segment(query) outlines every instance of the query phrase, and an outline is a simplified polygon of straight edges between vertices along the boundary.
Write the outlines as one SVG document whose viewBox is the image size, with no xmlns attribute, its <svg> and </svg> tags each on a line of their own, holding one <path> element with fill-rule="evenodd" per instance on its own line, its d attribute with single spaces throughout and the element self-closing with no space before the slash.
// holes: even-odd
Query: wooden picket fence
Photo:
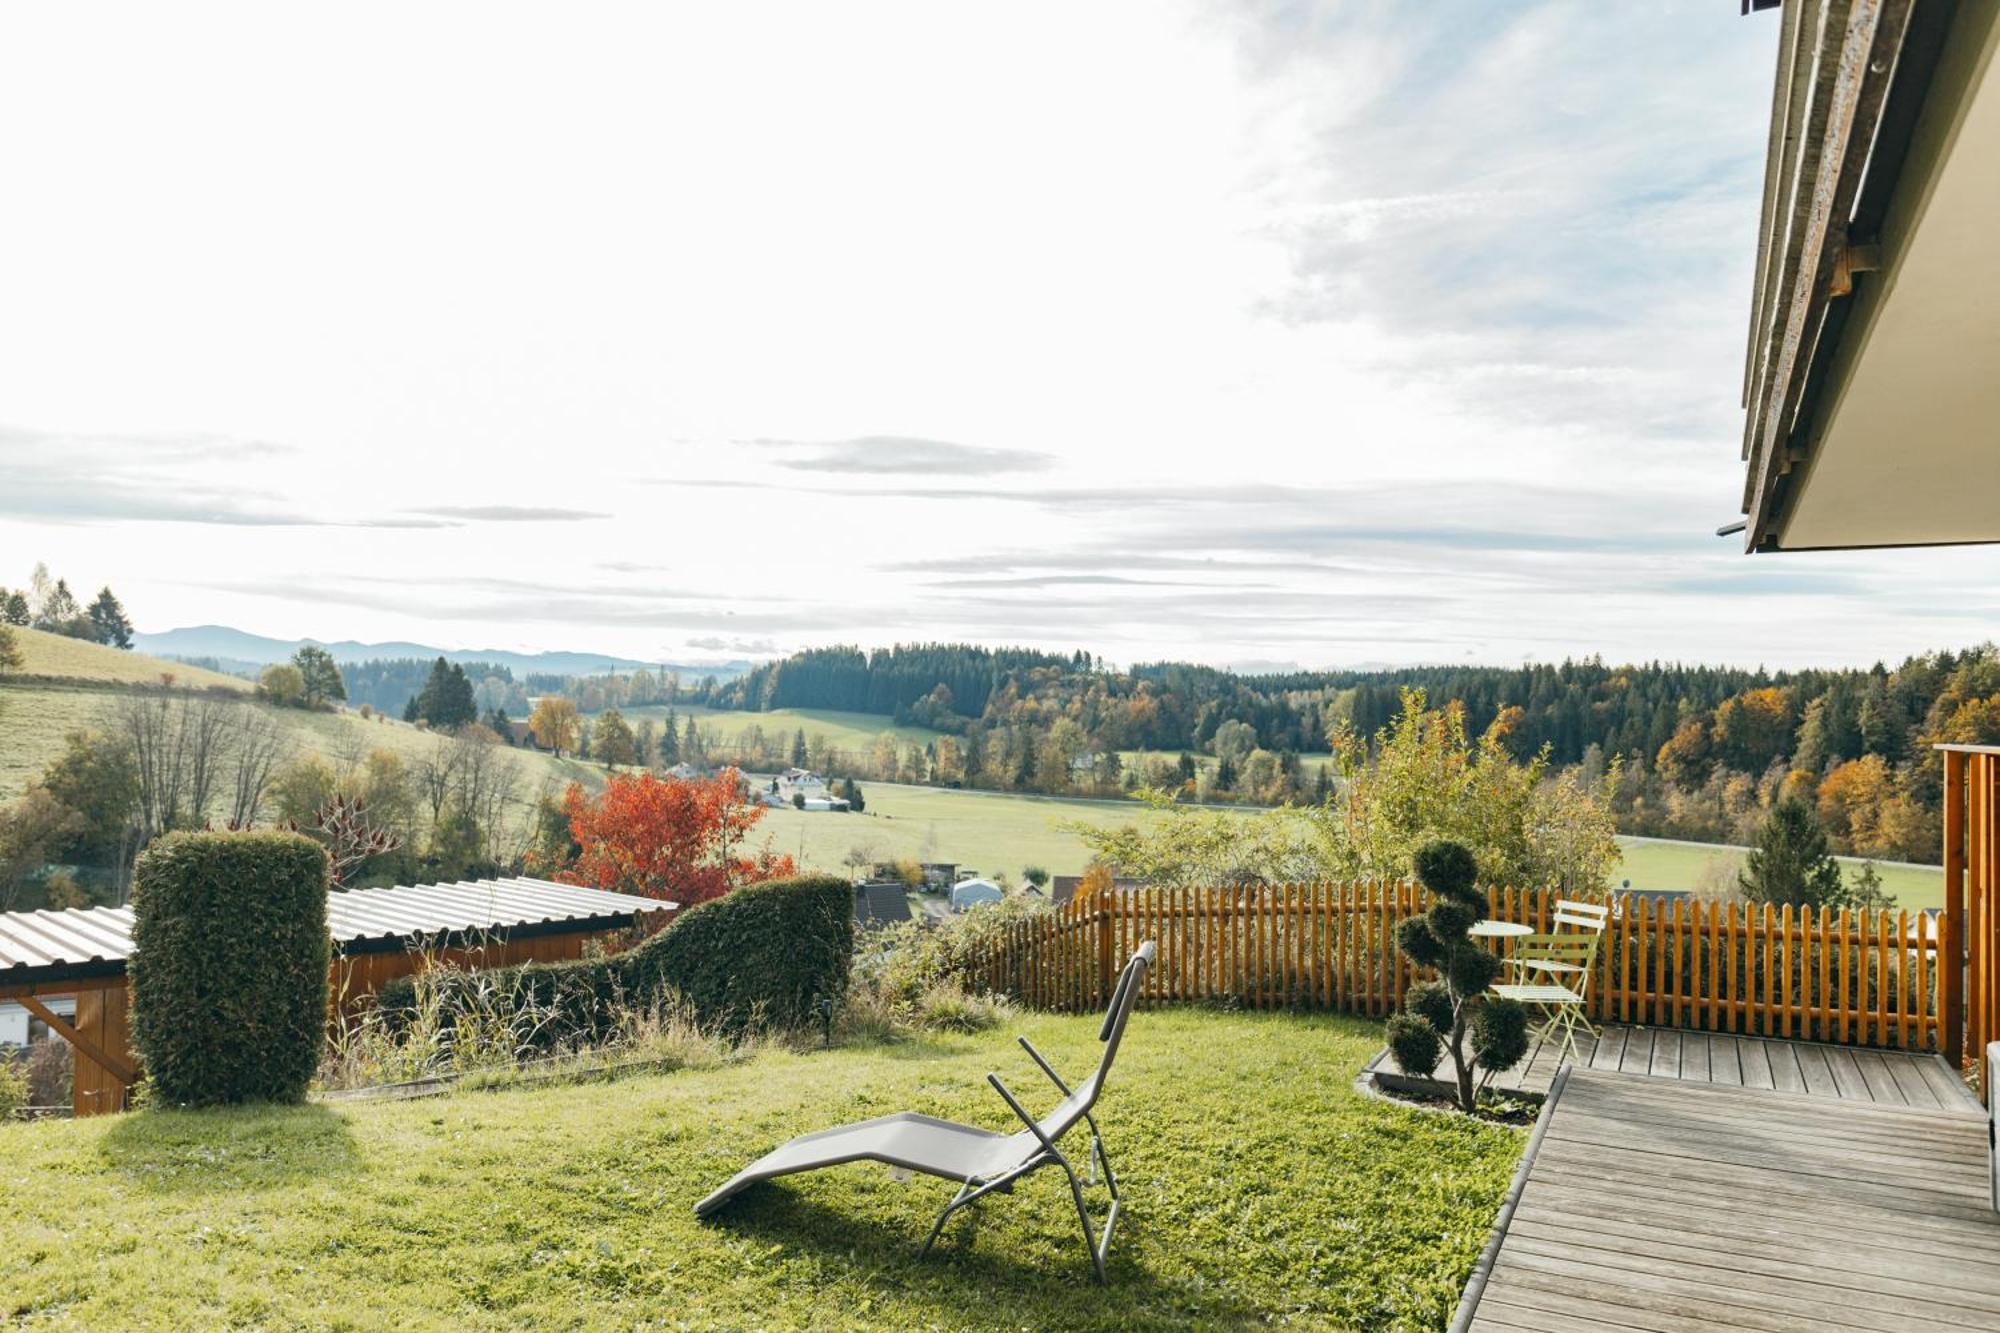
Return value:
<svg viewBox="0 0 2000 1333">
<path fill-rule="evenodd" d="M 1036 1008 L 1079 1012 L 1104 1006 L 1118 967 L 1143 940 L 1156 941 L 1158 953 L 1143 990 L 1149 1001 L 1223 1001 L 1250 1008 L 1318 1009 L 1384 1017 L 1398 1006 L 1407 986 L 1421 977 L 1393 945 L 1396 924 L 1425 908 L 1426 894 L 1411 883 L 1358 882 L 1266 886 L 1120 890 L 1010 925 L 970 962 L 972 982 Z M 1618 895 L 1589 989 L 1590 1015 L 1604 1021 L 1925 1051 L 1942 1050 L 1936 940 L 1927 937 L 1923 914 L 1813 910 Z M 1547 931 L 1558 893 L 1548 890 L 1490 892 L 1489 916 Z"/>
</svg>

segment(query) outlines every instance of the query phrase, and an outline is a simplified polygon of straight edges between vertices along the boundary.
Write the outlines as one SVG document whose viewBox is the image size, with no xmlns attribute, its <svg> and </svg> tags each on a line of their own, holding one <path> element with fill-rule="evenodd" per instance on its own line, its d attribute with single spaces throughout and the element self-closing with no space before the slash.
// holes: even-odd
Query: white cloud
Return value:
<svg viewBox="0 0 2000 1333">
<path fill-rule="evenodd" d="M 1854 660 L 1980 637 L 1998 555 L 1976 550 L 1747 560 L 1704 533 L 1736 508 L 1737 381 L 1776 23 L 1698 4 L 1125 4 L 857 5 L 349 6 L 334 20 L 267 5 L 131 6 L 113 18 L 48 5 L 0 11 L 0 174 L 21 206 L 1 210 L 0 583 L 44 559 L 82 585 L 115 584 L 145 628 L 219 620 L 274 634 L 594 648 L 639 657 L 910 637 L 1022 641 L 1113 656 L 1318 664 L 1579 654 L 1785 662 Z"/>
</svg>

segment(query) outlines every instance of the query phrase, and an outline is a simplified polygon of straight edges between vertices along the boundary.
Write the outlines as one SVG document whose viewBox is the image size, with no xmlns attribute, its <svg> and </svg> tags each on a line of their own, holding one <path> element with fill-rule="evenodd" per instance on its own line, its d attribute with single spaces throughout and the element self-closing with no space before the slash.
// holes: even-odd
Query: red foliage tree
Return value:
<svg viewBox="0 0 2000 1333">
<path fill-rule="evenodd" d="M 579 851 L 563 863 L 536 867 L 559 881 L 693 905 L 722 895 L 738 885 L 796 874 L 793 859 L 765 848 L 746 853 L 744 839 L 764 814 L 764 807 L 745 799 L 737 772 L 727 768 L 712 778 L 696 780 L 663 779 L 646 771 L 613 774 L 595 799 L 574 783 L 565 792 L 563 808 Z"/>
</svg>

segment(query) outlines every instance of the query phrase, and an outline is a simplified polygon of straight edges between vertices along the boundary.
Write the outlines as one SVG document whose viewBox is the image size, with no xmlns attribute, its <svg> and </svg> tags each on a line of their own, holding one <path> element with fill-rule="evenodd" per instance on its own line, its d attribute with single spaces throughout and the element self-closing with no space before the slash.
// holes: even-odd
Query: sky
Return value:
<svg viewBox="0 0 2000 1333">
<path fill-rule="evenodd" d="M 1740 377 L 1778 17 L 1690 3 L 1139 3 L 952 5 L 6 6 L 0 22 L 0 584 L 23 585 L 38 560 L 86 591 L 111 583 L 143 631 L 214 622 L 281 637 L 408 639 L 450 648 L 571 649 L 681 662 L 763 657 L 817 644 L 945 640 L 1089 650 L 1122 664 L 1173 657 L 1238 667 L 1662 658 L 1779 666 L 1860 663 L 1989 638 L 2000 553 L 1983 549 L 1754 556 L 1712 532 L 1740 512 Z"/>
</svg>

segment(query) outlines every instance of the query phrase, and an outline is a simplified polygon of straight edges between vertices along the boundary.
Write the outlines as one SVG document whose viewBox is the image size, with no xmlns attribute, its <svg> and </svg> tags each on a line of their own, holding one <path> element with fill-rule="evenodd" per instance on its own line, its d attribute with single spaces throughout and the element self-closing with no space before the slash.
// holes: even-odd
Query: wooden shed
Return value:
<svg viewBox="0 0 2000 1333">
<path fill-rule="evenodd" d="M 335 948 L 331 984 L 334 1005 L 351 1011 L 392 979 L 409 974 L 431 960 L 475 969 L 578 958 L 587 941 L 639 926 L 654 928 L 665 923 L 677 904 L 530 878 L 337 891 L 328 898 L 329 931 Z M 16 1000 L 75 1049 L 73 1108 L 78 1116 L 122 1110 L 139 1073 L 130 1047 L 126 976 L 134 914 L 129 907 L 0 913 L 0 1000 Z M 75 1021 L 67 1022 L 46 1005 L 46 997 L 74 995 Z"/>
</svg>

